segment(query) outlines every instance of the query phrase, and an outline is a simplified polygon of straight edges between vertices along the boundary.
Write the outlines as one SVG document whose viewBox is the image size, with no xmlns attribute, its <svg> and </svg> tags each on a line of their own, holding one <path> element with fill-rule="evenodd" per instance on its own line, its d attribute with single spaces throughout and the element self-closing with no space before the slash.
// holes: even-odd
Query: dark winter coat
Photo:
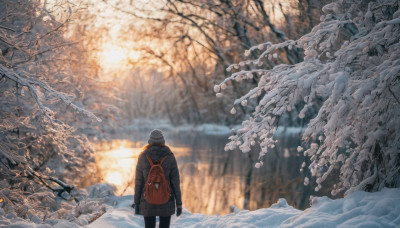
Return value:
<svg viewBox="0 0 400 228">
<path fill-rule="evenodd" d="M 134 201 L 136 205 L 139 205 L 140 209 L 140 214 L 147 216 L 169 216 L 175 214 L 175 205 L 181 207 L 182 205 L 180 183 L 180 177 L 178 168 L 175 156 L 167 146 L 159 145 L 151 145 L 146 147 L 144 151 L 140 155 L 137 164 L 136 168 L 135 189 L 135 197 Z M 171 193 L 171 197 L 167 203 L 160 205 L 156 205 L 150 204 L 146 201 L 144 197 L 145 185 L 151 166 L 145 155 L 149 155 L 154 162 L 156 160 L 160 161 L 164 156 L 168 156 L 162 165 L 165 175 L 166 179 L 168 182 Z"/>
</svg>

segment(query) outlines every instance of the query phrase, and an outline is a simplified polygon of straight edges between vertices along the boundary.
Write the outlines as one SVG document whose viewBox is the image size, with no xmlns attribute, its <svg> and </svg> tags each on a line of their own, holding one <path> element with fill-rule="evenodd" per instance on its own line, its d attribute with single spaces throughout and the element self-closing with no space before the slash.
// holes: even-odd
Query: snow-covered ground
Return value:
<svg viewBox="0 0 400 228">
<path fill-rule="evenodd" d="M 243 210 L 233 207 L 233 212 L 224 216 L 197 214 L 184 210 L 183 214 L 179 217 L 173 216 L 171 222 L 171 227 L 239 227 L 344 227 L 400 227 L 400 188 L 390 189 L 386 188 L 381 191 L 376 193 L 356 192 L 345 198 L 334 200 L 325 197 L 313 198 L 311 207 L 303 211 L 294 208 L 287 204 L 286 199 L 281 199 L 269 208 L 265 208 L 254 211 Z M 9 214 L 5 215 L 3 210 L 0 210 L 0 227 L 20 228 L 25 227 L 31 227 L 42 228 L 46 227 L 67 228 L 83 227 L 90 228 L 113 228 L 144 227 L 143 217 L 134 214 L 134 209 L 130 207 L 133 200 L 133 196 L 114 196 L 107 185 L 99 184 L 88 188 L 88 198 L 92 203 L 79 206 L 80 217 L 68 219 L 49 219 L 43 222 L 39 221 L 28 222 Z M 91 223 L 83 226 L 77 225 L 77 223 L 84 224 L 88 220 L 93 220 L 93 212 L 96 212 L 96 207 L 98 211 L 104 210 L 107 211 Z"/>
<path fill-rule="evenodd" d="M 304 211 L 298 210 L 288 205 L 284 199 L 281 199 L 270 207 L 253 211 L 241 210 L 235 209 L 235 212 L 224 216 L 198 214 L 194 214 L 186 211 L 179 217 L 173 217 L 171 227 L 260 227 L 400 227 L 400 188 L 395 189 L 384 189 L 380 192 L 374 193 L 360 192 L 356 192 L 347 197 L 342 199 L 332 200 L 326 197 L 314 198 L 312 207 Z M 117 202 L 113 209 L 105 214 L 87 227 L 93 228 L 98 227 L 143 227 L 143 220 L 142 216 L 134 215 L 134 210 L 129 207 L 134 196 L 125 196 L 123 197 L 115 198 Z"/>
</svg>

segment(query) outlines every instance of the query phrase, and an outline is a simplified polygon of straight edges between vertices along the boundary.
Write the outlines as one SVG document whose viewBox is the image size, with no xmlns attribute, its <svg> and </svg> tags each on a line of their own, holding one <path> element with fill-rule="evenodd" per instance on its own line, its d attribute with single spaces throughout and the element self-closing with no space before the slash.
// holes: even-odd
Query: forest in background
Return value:
<svg viewBox="0 0 400 228">
<path fill-rule="evenodd" d="M 127 23 L 120 29 L 123 31 L 117 40 L 121 43 L 128 39 L 134 43 L 129 47 L 139 52 L 141 57 L 135 61 L 129 61 L 129 65 L 136 71 L 129 72 L 123 86 L 124 113 L 128 114 L 126 118 L 167 118 L 174 124 L 213 122 L 223 124 L 236 124 L 241 122 L 245 116 L 254 111 L 255 103 L 249 103 L 248 108 L 242 108 L 234 115 L 227 115 L 232 106 L 233 97 L 244 94 L 250 88 L 258 83 L 260 77 L 256 73 L 247 84 L 240 84 L 236 81 L 229 82 L 228 90 L 216 100 L 213 86 L 227 77 L 229 73 L 225 69 L 230 65 L 242 59 L 246 50 L 255 45 L 268 41 L 273 43 L 296 39 L 309 32 L 314 25 L 318 23 L 324 1 L 272 1 L 264 2 L 257 0 L 247 1 L 200 1 L 195 3 L 191 1 L 169 1 L 155 6 L 150 3 L 138 1 L 129 3 L 122 1 L 104 1 L 117 12 L 127 16 Z M 295 48 L 291 50 L 285 48 L 280 56 L 265 63 L 264 67 L 270 69 L 281 63 L 294 64 L 302 61 L 302 49 Z M 296 113 L 288 117 L 290 124 L 294 124 Z M 254 57 L 262 52 L 254 52 L 250 55 Z M 135 75 L 150 75 L 150 77 L 135 77 Z M 250 70 L 255 66 L 245 66 Z"/>
</svg>

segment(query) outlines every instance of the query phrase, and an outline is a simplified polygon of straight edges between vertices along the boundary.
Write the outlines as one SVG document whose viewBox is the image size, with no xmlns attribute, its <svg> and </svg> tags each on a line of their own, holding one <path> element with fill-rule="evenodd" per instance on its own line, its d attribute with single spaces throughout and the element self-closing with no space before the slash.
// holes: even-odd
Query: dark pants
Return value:
<svg viewBox="0 0 400 228">
<path fill-rule="evenodd" d="M 156 226 L 156 218 L 155 216 L 152 216 L 148 217 L 144 217 L 145 227 L 146 228 L 155 228 Z M 171 216 L 168 216 L 164 217 L 160 216 L 159 218 L 160 218 L 159 228 L 169 228 L 170 226 L 170 224 Z"/>
</svg>

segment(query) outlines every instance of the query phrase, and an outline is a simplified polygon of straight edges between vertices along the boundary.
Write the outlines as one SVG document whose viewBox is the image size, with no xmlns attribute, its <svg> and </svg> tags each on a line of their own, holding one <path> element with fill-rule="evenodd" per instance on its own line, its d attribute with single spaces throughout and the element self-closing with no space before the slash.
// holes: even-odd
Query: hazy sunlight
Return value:
<svg viewBox="0 0 400 228">
<path fill-rule="evenodd" d="M 133 50 L 116 45 L 107 43 L 108 44 L 103 45 L 102 51 L 100 52 L 99 53 L 99 62 L 103 70 L 107 72 L 108 71 L 114 71 L 118 69 L 125 68 L 130 63 L 128 62 L 133 62 L 137 61 L 140 57 L 140 52 Z"/>
<path fill-rule="evenodd" d="M 108 173 L 105 179 L 106 181 L 107 182 L 114 185 L 118 186 L 122 184 L 123 182 L 123 178 L 121 173 L 116 171 L 115 171 Z"/>
</svg>

